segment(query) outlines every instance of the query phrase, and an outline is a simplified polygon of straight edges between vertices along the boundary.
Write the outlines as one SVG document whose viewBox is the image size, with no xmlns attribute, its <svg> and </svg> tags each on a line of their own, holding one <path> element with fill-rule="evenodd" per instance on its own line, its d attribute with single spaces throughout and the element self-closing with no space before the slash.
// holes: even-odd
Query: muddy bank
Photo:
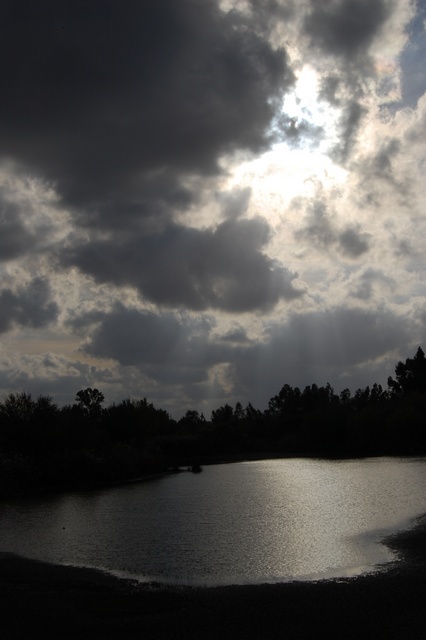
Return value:
<svg viewBox="0 0 426 640">
<path fill-rule="evenodd" d="M 187 640 L 241 638 L 248 639 L 295 638 L 300 639 L 317 637 L 340 638 L 418 638 L 423 636 L 426 628 L 426 609 L 424 603 L 426 588 L 426 526 L 424 520 L 413 530 L 393 537 L 387 541 L 401 556 L 401 560 L 386 571 L 378 574 L 343 580 L 321 582 L 205 588 L 164 588 L 144 586 L 90 570 L 50 565 L 24 559 L 8 554 L 0 554 L 0 636 L 6 640 L 48 638 L 87 639 L 131 639 L 157 640 L 179 638 Z"/>
</svg>

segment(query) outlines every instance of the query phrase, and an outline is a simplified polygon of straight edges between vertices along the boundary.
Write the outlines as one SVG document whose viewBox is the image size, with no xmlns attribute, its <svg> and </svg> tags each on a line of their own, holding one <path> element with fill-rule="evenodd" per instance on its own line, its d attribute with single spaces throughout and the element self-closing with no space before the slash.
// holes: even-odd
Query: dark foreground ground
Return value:
<svg viewBox="0 0 426 640">
<path fill-rule="evenodd" d="M 392 539 L 389 543 L 402 554 L 403 560 L 385 573 L 339 581 L 250 586 L 238 586 L 200 589 L 188 588 L 163 589 L 143 587 L 90 570 L 47 565 L 0 553 L 0 637 L 4 640 L 49 638 L 82 640 L 175 639 L 189 640 L 228 639 L 302 639 L 309 638 L 406 639 L 426 637 L 426 527 L 424 520 L 416 529 Z"/>
</svg>

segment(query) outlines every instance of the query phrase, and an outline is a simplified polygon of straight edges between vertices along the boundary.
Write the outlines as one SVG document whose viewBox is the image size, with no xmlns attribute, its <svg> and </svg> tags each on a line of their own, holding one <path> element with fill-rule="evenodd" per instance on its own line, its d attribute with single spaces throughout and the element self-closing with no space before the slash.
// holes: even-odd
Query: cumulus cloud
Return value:
<svg viewBox="0 0 426 640">
<path fill-rule="evenodd" d="M 203 230 L 175 225 L 170 225 L 158 233 L 118 242 L 113 239 L 89 243 L 75 248 L 67 258 L 67 263 L 78 266 L 83 272 L 92 274 L 99 282 L 113 282 L 117 284 L 131 284 L 137 288 L 143 297 L 160 305 L 169 306 L 181 306 L 193 310 L 220 309 L 233 313 L 268 309 L 282 299 L 290 300 L 301 296 L 302 292 L 293 284 L 295 275 L 276 261 L 272 260 L 262 251 L 269 238 L 270 227 L 262 217 L 250 219 L 227 219 L 215 228 Z"/>
<path fill-rule="evenodd" d="M 215 365 L 230 358 L 230 349 L 212 342 L 211 335 L 215 322 L 207 317 L 202 318 L 185 316 L 179 317 L 172 313 L 157 313 L 126 307 L 117 303 L 109 312 L 93 313 L 81 318 L 78 325 L 96 323 L 96 327 L 83 348 L 84 353 L 101 358 L 114 360 L 121 366 L 129 370 L 135 369 L 148 380 L 150 386 L 161 383 L 181 387 L 199 385 L 207 382 L 209 369 Z"/>
<path fill-rule="evenodd" d="M 337 389 L 387 380 L 395 361 L 408 356 L 424 336 L 424 287 L 426 85 L 424 80 L 425 16 L 423 4 L 402 0 L 151 0 L 143 2 L 16 0 L 0 5 L 0 50 L 3 59 L 0 111 L 0 327 L 0 391 L 19 390 L 54 394 L 70 403 L 77 388 L 97 385 L 109 399 L 145 395 L 178 416 L 191 406 L 206 411 L 226 401 L 250 401 L 263 406 L 281 384 L 332 383 Z"/>
<path fill-rule="evenodd" d="M 200 323 L 195 320 L 184 323 L 173 314 L 158 314 L 151 312 L 127 308 L 118 303 L 109 313 L 94 313 L 89 315 L 86 320 L 90 322 L 97 321 L 97 327 L 93 333 L 91 338 L 84 348 L 85 352 L 105 358 L 112 358 L 124 365 L 156 364 L 161 366 L 171 361 L 173 355 L 181 350 L 186 352 L 188 341 L 196 342 L 195 334 L 209 332 L 209 322 Z M 185 348 L 180 347 L 184 342 Z"/>
<path fill-rule="evenodd" d="M 28 251 L 28 246 L 33 244 L 33 237 L 24 227 L 19 219 L 19 210 L 17 206 L 9 203 L 0 201 L 0 224 L 1 228 L 0 243 L 0 262 L 2 262 L 17 258 Z"/>
<path fill-rule="evenodd" d="M 347 386 L 354 391 L 357 387 L 377 381 L 386 384 L 387 375 L 392 373 L 397 351 L 403 345 L 407 350 L 410 343 L 410 328 L 407 320 L 384 308 L 378 312 L 358 307 L 352 308 L 340 307 L 326 311 L 293 314 L 284 322 L 277 322 L 265 327 L 262 341 L 249 339 L 244 330 L 236 328 L 221 336 L 215 331 L 215 323 L 184 317 L 179 318 L 169 313 L 151 313 L 118 305 L 108 313 L 95 314 L 97 328 L 84 348 L 85 352 L 101 358 L 114 360 L 130 372 L 137 369 L 145 381 L 145 388 L 154 389 L 157 384 L 170 385 L 176 395 L 173 401 L 176 407 L 181 395 L 186 403 L 197 400 L 199 408 L 209 410 L 215 372 L 219 368 L 226 383 L 219 391 L 229 402 L 250 401 L 265 408 L 270 397 L 286 383 L 303 388 L 306 384 L 330 382 L 338 392 Z M 95 316 L 87 316 L 86 322 L 93 322 Z"/>
<path fill-rule="evenodd" d="M 394 6 L 394 0 L 311 0 L 311 9 L 304 22 L 305 31 L 311 39 L 312 46 L 317 47 L 328 54 L 340 56 L 352 64 L 356 64 L 356 57 L 363 57 L 387 18 L 391 13 Z"/>
<path fill-rule="evenodd" d="M 167 188 L 169 199 L 182 198 L 178 177 L 187 173 L 208 174 L 217 173 L 219 156 L 237 149 L 258 151 L 268 145 L 268 127 L 274 114 L 274 104 L 294 80 L 283 48 L 276 49 L 240 14 L 220 11 L 218 2 L 186 0 L 176 3 L 160 0 L 123 4 L 98 0 L 88 3 L 46 0 L 31 4 L 19 1 L 2 5 L 0 27 L 0 49 L 3 58 L 14 62 L 4 67 L 3 85 L 7 88 L 0 107 L 1 154 L 12 157 L 25 168 L 53 182 L 64 201 L 85 210 L 84 222 L 89 223 L 88 205 L 94 216 L 106 204 L 102 217 L 103 224 L 121 213 L 110 204 L 129 206 L 139 201 L 154 214 L 155 204 L 147 202 L 147 191 L 159 185 Z"/>
<path fill-rule="evenodd" d="M 44 280 L 40 278 L 34 278 L 28 285 L 19 288 L 17 291 L 7 288 L 0 290 L 0 332 L 5 332 L 17 325 L 24 327 L 38 328 L 47 325 L 55 320 L 58 314 L 58 307 L 55 301 L 51 300 L 51 294 L 49 284 Z"/>
</svg>

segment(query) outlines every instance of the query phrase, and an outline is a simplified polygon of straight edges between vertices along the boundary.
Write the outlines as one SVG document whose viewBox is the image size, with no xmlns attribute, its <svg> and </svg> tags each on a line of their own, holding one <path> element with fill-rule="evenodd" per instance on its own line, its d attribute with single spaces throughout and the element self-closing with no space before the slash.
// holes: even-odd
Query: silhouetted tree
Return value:
<svg viewBox="0 0 426 640">
<path fill-rule="evenodd" d="M 346 406 L 348 406 L 351 400 L 351 393 L 349 389 L 345 388 L 346 389 L 342 390 L 339 397 L 341 405 Z"/>
<path fill-rule="evenodd" d="M 30 394 L 23 391 L 19 393 L 10 393 L 0 405 L 0 416 L 11 422 L 28 421 L 33 417 L 34 409 L 34 403 Z"/>
<path fill-rule="evenodd" d="M 196 430 L 201 426 L 205 425 L 206 421 L 203 414 L 200 415 L 197 410 L 187 410 L 185 414 L 178 422 L 178 426 L 182 429 L 192 431 Z"/>
<path fill-rule="evenodd" d="M 285 384 L 277 395 L 270 399 L 268 406 L 270 414 L 284 414 L 301 408 L 301 390 L 297 387 L 293 388 L 289 385 Z"/>
<path fill-rule="evenodd" d="M 23 391 L 19 393 L 10 393 L 0 405 L 0 424 L 2 425 L 3 439 L 7 446 L 21 451 L 39 451 L 44 445 L 49 446 L 49 442 L 54 436 L 51 429 L 58 416 L 58 408 L 53 403 L 51 398 L 47 396 L 39 396 L 35 401 L 30 394 Z"/>
<path fill-rule="evenodd" d="M 406 394 L 414 391 L 422 393 L 426 392 L 426 360 L 424 352 L 419 345 L 415 357 L 406 359 L 405 363 L 398 362 L 395 369 L 396 381 L 391 377 L 388 378 L 388 385 L 390 390 L 393 395 L 401 393 Z"/>
<path fill-rule="evenodd" d="M 243 421 L 245 418 L 245 412 L 240 402 L 237 402 L 234 409 L 233 416 L 234 420 L 237 421 Z"/>
<path fill-rule="evenodd" d="M 329 409 L 333 404 L 337 404 L 339 400 L 330 384 L 328 382 L 325 387 L 319 387 L 315 384 L 305 387 L 301 397 L 301 406 L 304 411 L 325 410 Z"/>
<path fill-rule="evenodd" d="M 82 389 L 76 395 L 76 404 L 59 409 L 49 396 L 39 396 L 35 401 L 28 392 L 10 393 L 0 404 L 0 495 L 6 495 L 12 491 L 25 491 L 40 484 L 60 487 L 130 478 L 184 464 L 193 464 L 207 456 L 265 451 L 301 455 L 350 456 L 383 455 L 426 455 L 426 430 L 423 425 L 426 408 L 426 357 L 420 346 L 414 357 L 395 365 L 395 379 L 389 377 L 387 391 L 378 383 L 356 391 L 353 397 L 347 388 L 336 396 L 330 384 L 320 387 L 313 383 L 302 391 L 285 384 L 277 395 L 271 398 L 267 410 L 260 412 L 249 403 L 245 409 L 238 401 L 233 409 L 228 403 L 213 411 L 210 423 L 195 410 L 188 410 L 177 424 L 166 411 L 156 408 L 144 398 L 139 400 L 126 399 L 103 410 L 104 395 L 97 389 Z"/>
<path fill-rule="evenodd" d="M 234 417 L 234 409 L 230 405 L 226 403 L 225 405 L 220 407 L 217 410 L 213 410 L 211 416 L 211 422 L 214 424 L 224 424 L 232 422 Z"/>
<path fill-rule="evenodd" d="M 92 418 L 96 418 L 100 416 L 102 408 L 101 406 L 104 401 L 104 394 L 96 388 L 86 388 L 86 389 L 78 391 L 75 398 L 78 405 L 88 417 Z"/>
<path fill-rule="evenodd" d="M 370 388 L 368 385 L 363 389 L 360 388 L 356 390 L 353 400 L 353 406 L 358 409 L 359 409 L 369 404 L 370 398 Z"/>
<path fill-rule="evenodd" d="M 370 402 L 374 404 L 387 402 L 389 396 L 388 392 L 382 388 L 381 384 L 374 383 L 371 389 L 370 394 Z"/>
</svg>

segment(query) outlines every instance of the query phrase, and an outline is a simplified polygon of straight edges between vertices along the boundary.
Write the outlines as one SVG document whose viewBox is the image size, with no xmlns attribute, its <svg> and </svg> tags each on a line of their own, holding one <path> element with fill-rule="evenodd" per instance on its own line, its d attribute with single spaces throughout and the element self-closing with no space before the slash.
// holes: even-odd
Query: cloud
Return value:
<svg viewBox="0 0 426 640">
<path fill-rule="evenodd" d="M 406 27 L 413 15 L 413 4 L 404 0 L 310 0 L 301 20 L 301 29 L 308 42 L 306 60 L 313 54 L 320 59 L 317 63 L 320 74 L 320 96 L 341 112 L 336 125 L 337 143 L 330 149 L 330 155 L 335 162 L 348 166 L 357 150 L 359 135 L 371 116 L 373 105 L 381 106 L 394 103 L 401 96 L 401 80 L 398 59 L 408 39 Z"/>
<path fill-rule="evenodd" d="M 325 311 L 292 314 L 287 322 L 272 324 L 265 333 L 264 341 L 248 348 L 234 359 L 234 379 L 238 381 L 240 395 L 259 405 L 264 405 L 285 383 L 303 388 L 308 384 L 325 384 L 329 381 L 337 392 L 348 386 L 353 392 L 357 387 L 378 382 L 386 385 L 387 375 L 391 374 L 397 359 L 396 354 L 403 344 L 408 353 L 412 328 L 407 320 L 386 309 L 369 310 L 360 308 L 349 308 L 341 306 Z"/>
<path fill-rule="evenodd" d="M 426 91 L 426 85 L 423 62 L 426 56 L 426 8 L 423 2 L 418 2 L 416 7 L 418 12 L 413 18 L 407 28 L 409 39 L 407 45 L 401 55 L 401 62 L 402 76 L 401 80 L 402 88 L 402 96 L 404 106 L 414 106 L 418 100 Z"/>
<path fill-rule="evenodd" d="M 70 403 L 79 387 L 98 386 L 110 400 L 146 396 L 178 417 L 190 406 L 206 412 L 225 402 L 250 401 L 262 408 L 282 384 L 332 383 L 337 389 L 386 381 L 396 361 L 410 355 L 424 336 L 424 283 L 426 87 L 421 76 L 425 35 L 423 5 L 406 0 L 150 0 L 141 2 L 44 0 L 34 3 L 16 0 L 0 5 L 0 50 L 3 59 L 0 111 L 0 332 L 0 388 L 51 394 Z"/>
<path fill-rule="evenodd" d="M 223 346 L 216 347 L 210 338 L 212 329 L 215 323 L 212 319 L 183 316 L 179 318 L 173 313 L 157 313 L 128 308 L 118 303 L 108 312 L 87 314 L 78 320 L 78 326 L 95 323 L 95 327 L 82 349 L 85 353 L 98 358 L 114 360 L 125 368 L 135 368 L 153 384 L 177 385 L 183 389 L 190 385 L 205 383 L 208 379 L 209 368 L 222 361 L 231 350 Z"/>
<path fill-rule="evenodd" d="M 70 228 L 68 223 L 69 217 L 67 213 L 57 207 L 57 199 L 51 187 L 45 182 L 36 180 L 28 175 L 20 175 L 20 171 L 13 162 L 4 162 L 0 161 L 0 265 L 2 265 L 3 273 L 7 272 L 8 266 L 12 265 L 20 270 L 24 262 L 31 263 L 31 272 L 34 277 L 37 260 L 43 261 L 50 248 L 57 244 L 59 239 L 66 237 Z"/>
<path fill-rule="evenodd" d="M 398 346 L 402 334 L 408 337 L 408 332 L 401 329 L 402 319 L 392 312 L 386 309 L 372 311 L 360 308 L 337 307 L 324 312 L 320 311 L 303 314 L 292 314 L 288 325 L 270 329 L 270 344 L 274 350 L 281 343 L 281 349 L 288 350 L 292 361 L 299 361 L 300 372 L 304 366 L 319 367 L 326 361 L 329 367 L 343 368 L 359 364 L 379 357 Z M 291 344 L 287 341 L 291 335 Z"/>
<path fill-rule="evenodd" d="M 351 295 L 356 298 L 366 301 L 371 300 L 375 294 L 375 290 L 379 290 L 380 294 L 384 290 L 387 292 L 392 292 L 395 288 L 395 281 L 390 277 L 384 274 L 382 271 L 370 268 L 362 272 L 357 279 L 355 286 L 352 289 Z"/>
<path fill-rule="evenodd" d="M 305 239 L 315 246 L 321 248 L 326 248 L 335 242 L 336 236 L 328 212 L 327 203 L 322 199 L 317 199 L 309 204 L 306 225 L 297 231 L 295 235 L 297 239 Z M 298 199 L 292 204 L 299 209 L 303 206 L 303 201 Z"/>
<path fill-rule="evenodd" d="M 250 186 L 242 189 L 238 188 L 234 188 L 231 192 L 218 194 L 218 199 L 222 208 L 222 214 L 224 218 L 238 218 L 244 215 L 247 211 L 249 205 L 251 194 Z"/>
<path fill-rule="evenodd" d="M 12 391 L 17 392 L 24 390 L 36 397 L 40 395 L 47 395 L 55 398 L 55 402 L 61 405 L 74 402 L 76 392 L 83 388 L 100 386 L 104 389 L 113 388 L 117 380 L 112 369 L 99 367 L 80 360 L 72 360 L 63 355 L 52 352 L 45 352 L 38 354 L 21 354 L 0 349 L 0 390 L 5 394 Z"/>
<path fill-rule="evenodd" d="M 0 105 L 0 131 L 3 157 L 11 157 L 25 169 L 53 182 L 63 201 L 85 211 L 85 217 L 77 220 L 86 224 L 101 213 L 104 226 L 121 214 L 120 207 L 135 209 L 140 204 L 140 214 L 155 214 L 155 204 L 160 185 L 168 190 L 163 200 L 186 197 L 179 185 L 180 177 L 191 173 L 209 175 L 219 172 L 218 160 L 223 155 L 239 148 L 257 152 L 269 145 L 268 129 L 277 101 L 294 80 L 284 48 L 274 48 L 249 20 L 234 12 L 222 12 L 215 1 L 182 0 L 178 3 L 161 0 L 122 3 L 94 0 L 89 3 L 45 0 L 32 4 L 18 0 L 2 6 L 0 25 L 0 51 L 3 59 L 14 63 L 4 66 L 3 86 L 7 87 Z M 151 188 L 154 192 L 154 203 L 150 197 Z"/>
<path fill-rule="evenodd" d="M 356 58 L 363 57 L 392 11 L 395 4 L 393 0 L 311 0 L 311 11 L 306 17 L 304 23 L 305 32 L 311 39 L 311 45 L 318 48 L 322 51 L 332 55 L 341 56 L 352 64 L 356 64 Z"/>
<path fill-rule="evenodd" d="M 46 281 L 40 278 L 35 278 L 24 287 L 20 287 L 15 293 L 11 288 L 0 289 L 0 333 L 6 332 L 16 325 L 24 327 L 40 328 L 54 321 L 57 317 L 59 309 L 56 302 L 52 301 L 49 285 Z"/>
<path fill-rule="evenodd" d="M 87 316 L 86 321 L 98 323 L 89 342 L 84 346 L 84 352 L 104 358 L 111 358 L 123 365 L 155 364 L 161 366 L 171 361 L 173 354 L 177 352 L 181 343 L 189 340 L 197 326 L 195 321 L 185 325 L 173 314 L 158 314 L 151 312 L 127 308 L 117 303 L 109 313 L 94 313 Z"/>
<path fill-rule="evenodd" d="M 265 324 L 262 339 L 250 340 L 245 331 L 237 328 L 220 336 L 214 322 L 183 316 L 178 318 L 173 314 L 148 312 L 117 305 L 109 312 L 87 315 L 86 323 L 98 322 L 84 348 L 84 353 L 108 360 L 114 360 L 122 367 L 120 377 L 130 381 L 135 369 L 154 399 L 162 397 L 166 385 L 173 407 L 179 407 L 182 413 L 195 402 L 207 415 L 217 402 L 250 402 L 265 409 L 269 398 L 286 383 L 303 387 L 314 382 L 318 384 L 329 382 L 339 391 L 346 387 L 354 389 L 376 382 L 386 385 L 387 376 L 392 373 L 402 344 L 406 350 L 410 347 L 411 322 L 386 309 L 372 311 L 358 307 L 348 308 L 342 306 L 327 310 L 291 314 L 286 320 Z"/>
<path fill-rule="evenodd" d="M 301 296 L 302 292 L 293 285 L 295 275 L 276 261 L 268 257 L 262 250 L 269 239 L 270 227 L 262 217 L 250 219 L 227 219 L 216 227 L 203 230 L 170 224 L 161 232 L 132 239 L 126 238 L 124 243 L 117 242 L 114 238 L 85 244 L 72 250 L 66 259 L 67 264 L 78 266 L 83 272 L 91 274 L 99 282 L 112 282 L 118 285 L 130 284 L 136 287 L 142 296 L 148 300 L 162 306 L 176 306 L 194 310 L 218 309 L 232 313 L 270 309 L 281 300 L 291 300 Z"/>
<path fill-rule="evenodd" d="M 249 344 L 250 340 L 244 327 L 237 326 L 232 329 L 228 331 L 219 338 L 223 341 L 238 344 Z"/>
<path fill-rule="evenodd" d="M 338 125 L 340 141 L 332 150 L 331 155 L 336 162 L 343 163 L 349 158 L 356 143 L 356 137 L 362 121 L 363 116 L 366 114 L 366 111 L 358 101 L 350 99 L 344 107 Z"/>
<path fill-rule="evenodd" d="M 380 207 L 383 203 L 383 196 L 385 192 L 392 193 L 393 201 L 397 200 L 404 207 L 410 206 L 410 185 L 413 177 L 401 171 L 401 158 L 406 155 L 401 139 L 392 136 L 378 141 L 369 155 L 359 154 L 356 162 L 360 188 L 364 194 L 365 201 Z"/>
<path fill-rule="evenodd" d="M 33 237 L 24 227 L 19 219 L 19 209 L 16 205 L 9 203 L 0 200 L 0 224 L 1 228 L 0 241 L 0 262 L 8 261 L 17 258 L 28 251 L 28 247 L 32 245 L 34 241 Z"/>
<path fill-rule="evenodd" d="M 392 183 L 394 181 L 393 176 L 393 162 L 395 158 L 400 150 L 401 144 L 398 139 L 392 138 L 393 139 L 386 140 L 377 151 L 373 159 L 372 166 L 368 168 L 373 170 L 375 176 L 388 180 Z"/>
<path fill-rule="evenodd" d="M 305 206 L 307 210 L 306 221 L 305 225 L 296 230 L 294 234 L 297 240 L 306 240 L 313 246 L 321 251 L 328 251 L 334 247 L 343 256 L 348 259 L 356 259 L 369 251 L 370 246 L 371 234 L 361 231 L 358 225 L 347 225 L 339 229 L 335 213 L 329 209 L 332 208 L 332 202 L 327 202 L 323 197 L 319 196 L 306 204 L 304 201 L 299 199 L 293 203 L 293 207 L 299 209 Z"/>
<path fill-rule="evenodd" d="M 354 228 L 348 228 L 340 233 L 338 240 L 342 253 L 347 257 L 356 259 L 356 258 L 369 251 L 369 241 L 370 235 L 366 233 L 363 233 Z"/>
</svg>

